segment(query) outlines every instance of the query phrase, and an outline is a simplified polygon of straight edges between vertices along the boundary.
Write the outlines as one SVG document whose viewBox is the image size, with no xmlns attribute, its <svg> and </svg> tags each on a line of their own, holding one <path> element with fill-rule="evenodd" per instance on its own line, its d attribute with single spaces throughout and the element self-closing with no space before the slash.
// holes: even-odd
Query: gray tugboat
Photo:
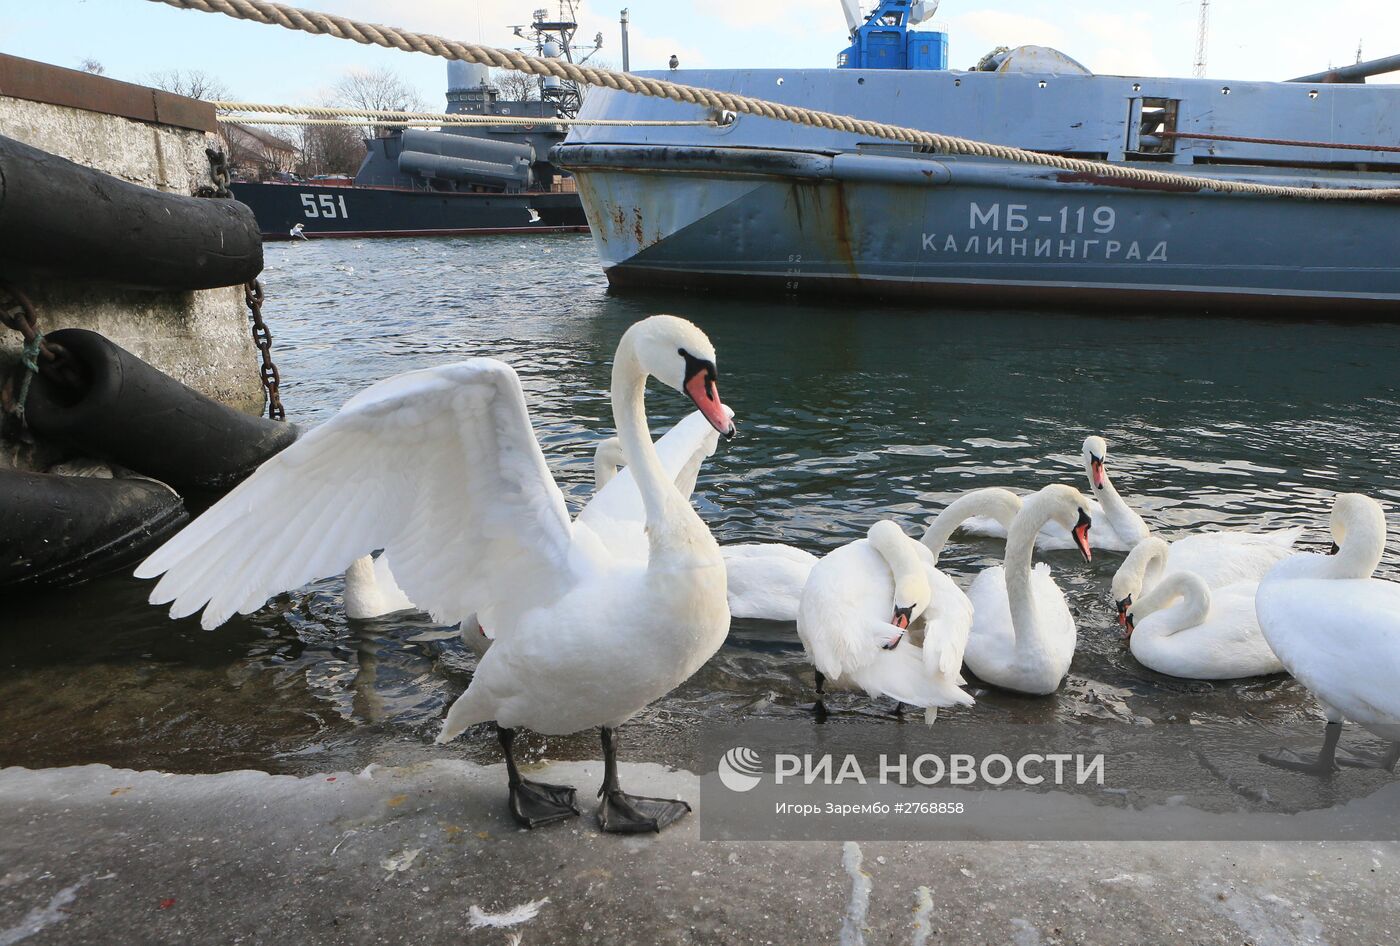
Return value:
<svg viewBox="0 0 1400 946">
<path fill-rule="evenodd" d="M 1400 203 L 1376 199 L 1319 200 L 1226 194 L 1182 184 L 1114 183 L 1113 179 L 991 158 L 932 153 L 906 145 L 742 115 L 717 126 L 575 126 L 555 157 L 576 176 L 604 268 L 613 287 L 653 286 L 827 296 L 837 293 L 941 301 L 1179 305 L 1400 312 Z M 969 71 L 948 69 L 946 34 L 911 30 L 934 4 L 882 0 L 864 19 L 849 1 L 851 43 L 832 69 L 693 70 L 656 75 L 692 85 L 1056 155 L 1219 180 L 1256 182 L 1314 189 L 1400 188 L 1400 86 L 1364 85 L 1365 76 L 1400 69 L 1399 56 L 1278 83 L 1098 75 L 1064 55 L 1039 46 L 997 51 Z M 666 120 L 714 118 L 699 107 L 609 90 L 591 92 L 580 117 Z"/>
<path fill-rule="evenodd" d="M 366 140 L 367 154 L 353 182 L 301 181 L 232 183 L 235 197 L 252 208 L 265 239 L 391 236 L 425 236 L 587 231 L 587 221 L 571 178 L 549 161 L 550 150 L 565 139 L 566 127 L 555 120 L 574 116 L 582 100 L 577 89 L 556 79 L 543 79 L 540 100 L 503 101 L 486 67 L 462 62 L 449 62 L 446 114 L 538 119 L 537 123 L 450 125 L 438 130 L 410 128 Z M 532 29 L 541 55 L 572 58 L 572 22 L 545 21 L 538 11 Z"/>
</svg>

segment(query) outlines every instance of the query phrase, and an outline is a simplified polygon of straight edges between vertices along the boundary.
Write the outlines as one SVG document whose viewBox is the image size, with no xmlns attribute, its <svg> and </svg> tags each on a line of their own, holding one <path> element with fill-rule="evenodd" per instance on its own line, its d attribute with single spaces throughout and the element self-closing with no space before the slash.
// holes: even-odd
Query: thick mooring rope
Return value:
<svg viewBox="0 0 1400 946">
<path fill-rule="evenodd" d="M 547 116 L 543 117 L 437 113 L 316 106 L 295 106 L 214 100 L 210 102 L 221 112 L 298 116 L 306 116 L 311 119 L 336 119 L 355 118 L 388 120 L 352 122 L 348 124 L 418 124 L 449 125 L 453 124 L 627 126 L 717 126 L 714 120 L 658 120 L 582 119 Z M 275 120 L 261 120 L 241 115 L 220 115 L 221 120 L 241 121 L 253 124 L 310 124 L 322 122 Z"/>
<path fill-rule="evenodd" d="M 1342 189 L 1284 186 L 1216 179 L 1058 156 L 908 128 L 614 71 L 578 65 L 561 60 L 530 57 L 517 52 L 442 38 L 260 0 L 150 0 L 179 8 L 209 12 L 319 35 L 328 35 L 361 43 L 491 66 L 700 106 L 874 138 L 909 143 L 937 152 L 997 159 L 1073 172 L 1095 183 L 1133 185 L 1267 197 L 1318 200 L 1400 200 L 1400 188 Z"/>
</svg>

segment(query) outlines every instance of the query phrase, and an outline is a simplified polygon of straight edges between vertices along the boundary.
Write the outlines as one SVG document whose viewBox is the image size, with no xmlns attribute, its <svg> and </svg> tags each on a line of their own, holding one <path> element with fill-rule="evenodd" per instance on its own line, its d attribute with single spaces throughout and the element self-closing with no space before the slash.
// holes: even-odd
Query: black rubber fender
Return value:
<svg viewBox="0 0 1400 946">
<path fill-rule="evenodd" d="M 41 587 L 74 584 L 132 566 L 189 519 L 181 497 L 165 484 L 145 478 L 98 478 L 0 470 L 0 587 Z"/>
<path fill-rule="evenodd" d="M 26 405 L 26 418 L 35 437 L 58 442 L 85 456 L 100 458 L 174 486 L 180 492 L 218 493 L 230 489 L 297 438 L 296 426 L 244 414 L 188 388 L 98 333 L 79 329 L 65 329 L 46 334 L 47 341 L 60 346 L 75 360 L 86 383 L 77 391 L 39 374 L 34 377 Z"/>
<path fill-rule="evenodd" d="M 0 135 L 0 259 L 19 262 L 66 274 L 135 288 L 183 291 L 245 284 L 263 269 L 262 238 L 251 208 L 232 199 L 198 198 L 136 185 Z"/>
</svg>

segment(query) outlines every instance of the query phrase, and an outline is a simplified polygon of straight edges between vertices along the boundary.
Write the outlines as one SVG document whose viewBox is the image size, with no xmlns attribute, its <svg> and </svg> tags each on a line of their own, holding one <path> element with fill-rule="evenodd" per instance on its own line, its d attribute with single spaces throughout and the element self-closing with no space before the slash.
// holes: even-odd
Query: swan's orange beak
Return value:
<svg viewBox="0 0 1400 946">
<path fill-rule="evenodd" d="M 1102 458 L 1091 454 L 1090 461 L 1092 483 L 1095 489 L 1103 489 L 1106 483 L 1104 468 L 1104 462 Z"/>
<path fill-rule="evenodd" d="M 710 362 L 697 362 L 695 367 L 684 381 L 684 390 L 710 424 L 727 438 L 732 438 L 736 432 L 736 428 L 718 394 L 715 368 Z"/>
<path fill-rule="evenodd" d="M 1132 603 L 1132 596 L 1129 595 L 1116 603 L 1117 609 L 1117 623 L 1121 626 L 1126 627 L 1128 622 L 1127 620 L 1130 607 Z"/>
<path fill-rule="evenodd" d="M 1080 509 L 1078 513 L 1078 520 L 1072 531 L 1074 541 L 1085 561 L 1092 561 L 1092 553 L 1088 538 L 1088 534 L 1093 522 L 1084 510 Z"/>
<path fill-rule="evenodd" d="M 891 623 L 898 628 L 905 631 L 909 626 L 911 619 L 912 611 L 912 607 L 906 607 L 902 608 L 896 608 Z"/>
</svg>

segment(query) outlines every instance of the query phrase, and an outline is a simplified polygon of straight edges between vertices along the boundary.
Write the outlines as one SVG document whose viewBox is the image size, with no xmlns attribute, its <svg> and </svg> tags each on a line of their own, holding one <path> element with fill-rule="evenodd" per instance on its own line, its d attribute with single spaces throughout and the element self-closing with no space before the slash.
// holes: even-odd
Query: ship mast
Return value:
<svg viewBox="0 0 1400 946">
<path fill-rule="evenodd" d="M 1209 12 L 1210 0 L 1201 0 L 1199 14 L 1195 59 L 1193 75 L 1197 78 L 1204 78 L 1206 74 L 1206 55 L 1209 24 Z"/>
</svg>

